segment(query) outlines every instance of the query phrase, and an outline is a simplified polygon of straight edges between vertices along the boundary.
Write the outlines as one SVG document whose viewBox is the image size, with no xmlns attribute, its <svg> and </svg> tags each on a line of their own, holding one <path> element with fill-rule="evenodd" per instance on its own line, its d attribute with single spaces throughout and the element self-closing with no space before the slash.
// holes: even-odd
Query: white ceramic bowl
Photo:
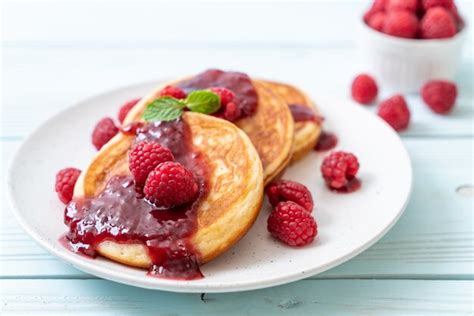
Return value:
<svg viewBox="0 0 474 316">
<path fill-rule="evenodd" d="M 393 92 L 410 93 L 418 92 L 423 84 L 432 79 L 442 79 L 453 80 L 462 55 L 462 50 L 466 37 L 466 26 L 452 38 L 427 40 L 399 38 L 381 33 L 369 27 L 364 21 L 360 18 L 359 45 L 359 50 L 363 71 L 374 75 L 384 88 L 392 90 Z"/>
</svg>

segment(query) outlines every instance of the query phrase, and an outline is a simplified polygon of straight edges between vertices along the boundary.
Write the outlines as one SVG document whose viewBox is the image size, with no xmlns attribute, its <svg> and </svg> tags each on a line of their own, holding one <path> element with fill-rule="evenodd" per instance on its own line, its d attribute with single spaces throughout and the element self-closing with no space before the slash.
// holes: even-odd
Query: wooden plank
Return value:
<svg viewBox="0 0 474 316">
<path fill-rule="evenodd" d="M 78 1 L 74 2 L 52 1 L 7 1 L 4 7 L 4 41 L 10 44 L 34 43 L 38 42 L 102 46 L 111 44 L 125 46 L 140 43 L 164 43 L 171 45 L 178 43 L 190 43 L 199 45 L 217 43 L 249 43 L 260 45 L 273 42 L 294 44 L 312 45 L 320 43 L 349 43 L 354 41 L 354 31 L 360 22 L 362 14 L 370 5 L 369 1 L 302 1 L 294 2 L 261 1 L 213 1 L 209 2 L 171 1 L 163 2 L 139 1 Z M 469 22 L 472 16 L 472 1 L 467 0 L 458 2 L 459 9 Z"/>
<path fill-rule="evenodd" d="M 407 209 L 397 225 L 379 242 L 367 251 L 345 264 L 320 275 L 316 278 L 429 278 L 433 277 L 442 278 L 473 279 L 474 256 L 473 197 L 455 193 L 459 186 L 473 184 L 473 139 L 422 140 L 409 138 L 404 141 L 412 158 L 414 170 L 414 193 Z M 0 249 L 1 277 L 13 278 L 18 277 L 63 277 L 84 278 L 89 276 L 60 262 L 46 253 L 21 230 L 12 216 L 4 196 L 0 194 L 2 205 L 2 214 L 0 226 Z M 3 157 L 7 160 L 18 146 L 19 142 L 3 142 L 2 147 L 5 153 Z M 2 162 L 2 169 L 5 170 L 5 163 Z M 0 192 L 5 192 L 1 187 Z"/>
<path fill-rule="evenodd" d="M 3 280 L 2 285 L 1 309 L 3 315 L 21 314 L 50 315 L 54 314 L 85 315 L 95 311 L 101 315 L 257 315 L 415 315 L 425 314 L 440 315 L 472 315 L 472 309 L 473 281 L 377 280 L 306 280 L 282 286 L 262 290 L 222 294 L 207 294 L 202 301 L 199 294 L 178 294 L 135 288 L 102 280 Z"/>
<path fill-rule="evenodd" d="M 356 50 L 341 48 L 329 48 L 325 49 L 305 48 L 300 49 L 282 48 L 277 45 L 266 48 L 232 47 L 217 47 L 211 50 L 206 47 L 185 49 L 152 47 L 148 48 L 78 48 L 74 47 L 52 48 L 5 48 L 3 54 L 4 67 L 3 100 L 3 114 L 0 120 L 0 135 L 3 139 L 20 138 L 32 131 L 36 126 L 59 111 L 87 97 L 136 82 L 151 81 L 194 73 L 210 67 L 218 67 L 245 71 L 256 77 L 264 77 L 294 83 L 307 91 L 316 98 L 320 95 L 337 95 L 348 99 L 350 83 L 355 74 L 363 70 L 355 62 Z M 448 116 L 435 115 L 421 101 L 418 96 L 407 96 L 412 113 L 412 124 L 404 136 L 474 136 L 473 119 L 473 83 L 472 69 L 474 61 L 471 57 L 465 59 L 457 80 L 459 87 L 459 97 L 455 110 Z M 381 88 L 381 99 L 392 93 Z M 53 60 L 53 64 L 44 61 Z M 367 108 L 374 111 L 376 107 Z"/>
</svg>

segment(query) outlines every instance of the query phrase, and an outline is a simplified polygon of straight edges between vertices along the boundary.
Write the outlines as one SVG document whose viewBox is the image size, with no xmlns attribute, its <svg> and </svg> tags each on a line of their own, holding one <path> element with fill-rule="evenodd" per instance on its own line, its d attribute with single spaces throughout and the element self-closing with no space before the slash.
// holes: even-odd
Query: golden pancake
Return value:
<svg viewBox="0 0 474 316">
<path fill-rule="evenodd" d="M 302 158 L 306 154 L 313 149 L 316 144 L 321 132 L 321 120 L 308 120 L 306 121 L 297 121 L 294 126 L 295 134 L 292 157 L 291 161 L 294 162 Z M 276 94 L 278 94 L 288 105 L 295 104 L 306 107 L 314 111 L 315 115 L 319 116 L 319 113 L 311 99 L 301 90 L 291 85 L 283 83 L 270 81 L 264 81 L 267 88 Z"/>
<path fill-rule="evenodd" d="M 199 263 L 207 262 L 225 251 L 235 243 L 250 229 L 260 210 L 263 197 L 263 168 L 257 152 L 248 136 L 232 123 L 212 116 L 191 112 L 185 112 L 182 118 L 189 129 L 192 150 L 200 155 L 206 163 L 207 172 L 206 180 L 207 194 L 200 196 L 197 205 L 197 228 L 189 238 Z M 136 136 L 119 133 L 102 148 L 93 159 L 88 168 L 83 171 L 75 186 L 74 198 L 95 197 L 102 191 L 109 180 L 115 176 L 129 175 L 128 152 Z M 153 264 L 146 245 L 138 242 L 130 243 L 120 243 L 109 239 L 101 242 L 96 248 L 97 252 L 103 256 L 130 266 L 148 268 Z"/>
<path fill-rule="evenodd" d="M 279 96 L 268 89 L 267 84 L 258 80 L 252 80 L 252 84 L 258 96 L 258 105 L 255 112 L 251 115 L 238 120 L 234 123 L 245 131 L 256 148 L 262 162 L 264 175 L 264 183 L 267 184 L 279 174 L 287 166 L 291 159 L 294 136 L 294 123 L 290 112 L 284 100 Z M 137 121 L 142 120 L 142 114 L 147 105 L 157 98 L 161 90 L 168 85 L 176 85 L 190 78 L 184 78 L 184 79 L 168 82 L 161 85 L 146 96 L 141 99 L 129 113 L 124 121 L 124 125 Z"/>
</svg>

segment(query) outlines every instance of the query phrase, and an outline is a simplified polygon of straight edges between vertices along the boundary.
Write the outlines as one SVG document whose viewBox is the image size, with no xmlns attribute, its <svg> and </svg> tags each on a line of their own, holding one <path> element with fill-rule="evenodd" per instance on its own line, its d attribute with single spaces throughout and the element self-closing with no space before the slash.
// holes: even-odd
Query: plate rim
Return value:
<svg viewBox="0 0 474 316">
<path fill-rule="evenodd" d="M 411 158 L 399 135 L 384 121 L 369 111 L 359 107 L 353 102 L 340 96 L 334 96 L 320 95 L 314 99 L 318 105 L 318 99 L 333 99 L 338 100 L 342 103 L 352 103 L 351 110 L 363 112 L 366 116 L 383 123 L 396 138 L 408 163 L 408 188 L 404 203 L 394 218 L 380 231 L 367 242 L 338 258 L 315 268 L 275 277 L 270 279 L 257 281 L 244 281 L 230 284 L 193 285 L 193 281 L 180 281 L 150 277 L 150 282 L 143 282 L 135 280 L 128 274 L 119 274 L 97 265 L 93 264 L 93 260 L 85 261 L 79 256 L 61 251 L 38 233 L 34 229 L 21 214 L 20 209 L 14 198 L 13 175 L 15 164 L 19 155 L 27 146 L 38 132 L 60 116 L 74 108 L 78 108 L 94 99 L 112 95 L 126 89 L 130 89 L 162 83 L 167 79 L 145 81 L 120 87 L 87 97 L 61 110 L 41 123 L 21 141 L 21 144 L 10 159 L 7 169 L 7 192 L 8 200 L 15 218 L 25 232 L 44 249 L 67 264 L 97 277 L 124 284 L 149 289 L 185 293 L 226 293 L 261 289 L 280 285 L 311 277 L 335 267 L 353 258 L 368 249 L 383 237 L 398 221 L 403 214 L 410 200 L 413 189 L 413 168 Z"/>
</svg>

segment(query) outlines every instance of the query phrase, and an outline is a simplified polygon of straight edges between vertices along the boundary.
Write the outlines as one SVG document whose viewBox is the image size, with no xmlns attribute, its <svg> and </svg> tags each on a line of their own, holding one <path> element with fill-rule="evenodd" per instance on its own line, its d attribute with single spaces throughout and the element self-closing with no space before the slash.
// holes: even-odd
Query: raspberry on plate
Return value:
<svg viewBox="0 0 474 316">
<path fill-rule="evenodd" d="M 457 30 L 456 23 L 453 17 L 445 8 L 439 7 L 435 7 L 427 10 L 421 21 L 421 37 L 425 39 L 436 39 L 453 37 L 456 33 Z"/>
<path fill-rule="evenodd" d="M 145 182 L 149 173 L 157 166 L 161 163 L 168 161 L 174 161 L 174 157 L 171 151 L 167 148 L 166 148 L 155 142 L 148 142 L 144 141 L 139 143 L 135 146 L 134 146 L 129 155 L 129 168 L 136 183 L 142 186 Z"/>
<path fill-rule="evenodd" d="M 416 12 L 418 8 L 418 1 L 416 0 L 388 0 L 386 5 L 386 9 L 387 11 L 394 10 L 404 10 L 416 13 Z"/>
<path fill-rule="evenodd" d="M 209 90 L 215 93 L 220 97 L 221 104 L 221 108 L 214 114 L 214 116 L 225 119 L 232 122 L 236 121 L 241 115 L 241 110 L 237 103 L 234 92 L 226 88 L 220 87 L 214 87 Z"/>
<path fill-rule="evenodd" d="M 322 175 L 328 187 L 332 189 L 342 189 L 347 186 L 350 181 L 354 179 L 359 169 L 359 163 L 357 157 L 351 153 L 341 151 L 337 151 L 332 153 L 324 158 L 321 168 Z"/>
<path fill-rule="evenodd" d="M 59 198 L 63 203 L 67 204 L 72 200 L 75 183 L 80 175 L 81 171 L 75 168 L 66 168 L 61 170 L 56 174 L 55 189 L 57 193 Z"/>
<path fill-rule="evenodd" d="M 140 98 L 136 98 L 129 101 L 122 105 L 119 111 L 118 115 L 118 119 L 121 124 L 122 124 L 129 111 L 140 101 Z"/>
<path fill-rule="evenodd" d="M 374 79 L 370 75 L 366 74 L 361 74 L 356 76 L 352 83 L 351 90 L 352 96 L 354 100 L 362 104 L 368 104 L 374 101 L 376 97 L 378 92 L 378 88 L 376 83 Z"/>
<path fill-rule="evenodd" d="M 386 14 L 383 12 L 377 12 L 372 15 L 372 16 L 368 18 L 367 24 L 373 29 L 378 30 L 376 31 L 382 32 L 384 25 Z"/>
<path fill-rule="evenodd" d="M 289 246 L 300 247 L 311 243 L 317 235 L 317 223 L 309 212 L 299 205 L 291 201 L 286 201 L 278 204 L 270 215 L 267 221 L 267 229 L 274 237 L 289 245 Z"/>
<path fill-rule="evenodd" d="M 427 10 L 434 7 L 443 7 L 447 9 L 451 9 L 454 5 L 454 1 L 452 0 L 422 0 L 422 5 L 424 10 Z"/>
<path fill-rule="evenodd" d="M 411 12 L 405 11 L 401 11 L 398 10 L 394 11 L 389 11 L 386 15 L 384 26 L 382 31 L 387 34 L 398 37 L 407 38 L 415 38 L 417 34 L 418 30 L 418 20 L 415 14 Z"/>
<path fill-rule="evenodd" d="M 424 101 L 434 112 L 441 114 L 445 114 L 449 112 L 453 107 L 455 103 L 457 95 L 457 89 L 456 85 L 452 82 L 443 80 L 431 80 L 424 85 L 421 90 L 421 94 Z"/>
<path fill-rule="evenodd" d="M 290 201 L 294 202 L 304 208 L 307 212 L 312 212 L 314 206 L 312 197 L 311 193 L 305 185 L 293 181 L 285 180 L 279 180 L 269 184 L 266 189 L 266 194 L 269 200 L 270 204 L 274 207 L 278 204 L 283 201 Z"/>
<path fill-rule="evenodd" d="M 410 119 L 410 112 L 407 104 L 403 96 L 399 95 L 395 95 L 381 103 L 378 110 L 378 115 L 382 118 L 397 131 L 405 130 L 408 127 Z"/>
<path fill-rule="evenodd" d="M 160 164 L 151 172 L 149 174 L 145 182 L 144 193 L 146 199 L 157 207 L 165 209 L 181 205 L 191 201 L 196 197 L 199 187 L 191 171 L 187 169 L 179 163 L 169 161 Z"/>
<path fill-rule="evenodd" d="M 119 131 L 112 119 L 108 117 L 102 119 L 98 122 L 94 128 L 92 135 L 92 142 L 98 151 L 112 138 L 116 135 Z"/>
<path fill-rule="evenodd" d="M 159 93 L 159 96 L 168 96 L 173 97 L 177 99 L 185 99 L 187 96 L 187 94 L 181 89 L 177 87 L 171 86 L 167 85 L 169 86 L 164 87 Z"/>
<path fill-rule="evenodd" d="M 209 89 L 209 90 L 218 95 L 220 98 L 221 105 L 225 105 L 224 106 L 233 101 L 234 101 L 235 95 L 232 91 L 226 88 L 220 87 L 213 87 Z"/>
</svg>

